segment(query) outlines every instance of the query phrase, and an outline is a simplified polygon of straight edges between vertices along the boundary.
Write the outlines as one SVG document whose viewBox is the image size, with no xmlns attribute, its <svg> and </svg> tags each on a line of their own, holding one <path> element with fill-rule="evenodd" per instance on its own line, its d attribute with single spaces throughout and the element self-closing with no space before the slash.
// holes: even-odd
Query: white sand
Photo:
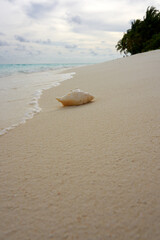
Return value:
<svg viewBox="0 0 160 240">
<path fill-rule="evenodd" d="M 76 73 L 74 78 L 63 83 L 58 87 L 45 91 L 40 101 L 40 107 L 44 110 L 33 118 L 33 119 L 0 137 L 0 239 L 10 240 L 47 239 L 60 240 L 64 239 L 97 240 L 158 240 L 160 235 L 160 100 L 160 51 L 154 51 L 106 63 L 74 69 Z M 94 95 L 97 99 L 92 103 L 76 107 L 61 107 L 54 97 L 63 95 L 73 88 L 79 88 Z"/>
</svg>

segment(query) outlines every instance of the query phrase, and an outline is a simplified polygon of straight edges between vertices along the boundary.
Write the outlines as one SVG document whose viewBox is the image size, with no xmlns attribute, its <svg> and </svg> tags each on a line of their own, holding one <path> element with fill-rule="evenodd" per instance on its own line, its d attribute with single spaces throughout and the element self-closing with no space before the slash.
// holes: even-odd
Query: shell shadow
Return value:
<svg viewBox="0 0 160 240">
<path fill-rule="evenodd" d="M 89 105 L 93 104 L 95 101 L 92 101 L 81 105 L 73 106 L 60 106 L 55 110 L 58 111 L 65 111 L 72 110 L 75 109 L 73 110 L 77 109 L 76 110 L 80 108 L 84 108 L 88 106 Z"/>
</svg>

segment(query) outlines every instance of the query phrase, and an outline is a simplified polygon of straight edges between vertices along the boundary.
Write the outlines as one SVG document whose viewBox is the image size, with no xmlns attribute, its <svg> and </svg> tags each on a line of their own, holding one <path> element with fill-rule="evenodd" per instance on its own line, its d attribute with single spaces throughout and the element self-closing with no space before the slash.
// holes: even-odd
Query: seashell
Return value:
<svg viewBox="0 0 160 240">
<path fill-rule="evenodd" d="M 59 97 L 55 98 L 65 106 L 70 106 L 81 105 L 89 102 L 93 100 L 95 98 L 87 92 L 83 92 L 83 91 L 79 89 L 74 89 L 76 90 L 71 90 L 71 92 L 61 97 Z"/>
</svg>

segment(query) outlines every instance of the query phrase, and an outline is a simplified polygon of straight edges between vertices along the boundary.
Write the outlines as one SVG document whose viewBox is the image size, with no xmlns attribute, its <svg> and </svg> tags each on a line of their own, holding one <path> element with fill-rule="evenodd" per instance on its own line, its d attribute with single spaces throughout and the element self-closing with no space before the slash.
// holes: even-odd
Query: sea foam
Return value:
<svg viewBox="0 0 160 240">
<path fill-rule="evenodd" d="M 0 120 L 0 135 L 3 135 L 21 124 L 23 124 L 29 119 L 33 118 L 34 115 L 42 111 L 38 103 L 38 101 L 45 90 L 58 86 L 60 83 L 68 79 L 72 78 L 75 73 L 74 72 L 70 73 L 63 74 L 58 71 L 50 71 L 38 73 L 23 74 L 23 73 L 16 74 L 15 76 L 9 76 L 4 78 L 6 79 L 0 78 L 0 89 L 3 94 L 0 98 L 0 103 L 3 107 L 0 111 L 0 115 L 3 116 Z"/>
</svg>

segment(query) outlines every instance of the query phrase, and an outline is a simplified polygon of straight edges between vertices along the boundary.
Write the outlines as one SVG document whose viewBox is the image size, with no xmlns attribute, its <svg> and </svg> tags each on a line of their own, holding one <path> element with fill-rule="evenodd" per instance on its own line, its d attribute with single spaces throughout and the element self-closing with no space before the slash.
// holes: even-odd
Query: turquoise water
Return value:
<svg viewBox="0 0 160 240">
<path fill-rule="evenodd" d="M 0 64 L 0 77 L 3 77 L 18 73 L 28 73 L 41 72 L 50 70 L 54 70 L 64 68 L 66 68 L 80 66 L 84 65 L 85 64 L 77 63 L 79 64 L 71 63 L 64 63 L 62 64 L 56 63 L 52 64 Z"/>
</svg>

